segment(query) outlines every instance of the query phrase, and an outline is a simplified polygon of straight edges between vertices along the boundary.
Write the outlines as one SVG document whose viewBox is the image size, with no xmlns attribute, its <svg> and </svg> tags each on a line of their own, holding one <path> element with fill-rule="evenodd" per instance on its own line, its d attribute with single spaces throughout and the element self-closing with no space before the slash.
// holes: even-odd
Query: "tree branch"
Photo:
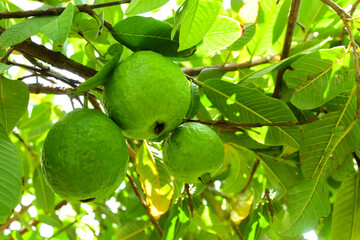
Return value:
<svg viewBox="0 0 360 240">
<path fill-rule="evenodd" d="M 66 70 L 78 75 L 83 78 L 87 79 L 91 77 L 97 73 L 97 71 L 91 68 L 85 66 L 73 60 L 66 57 L 66 56 L 59 52 L 52 51 L 41 45 L 39 45 L 29 40 L 27 40 L 15 46 L 15 50 L 16 50 L 22 53 L 28 54 L 50 64 L 51 65 L 57 68 Z"/>
<path fill-rule="evenodd" d="M 225 71 L 236 71 L 240 69 L 253 67 L 254 66 L 271 62 L 278 58 L 278 55 L 277 55 L 269 57 L 263 58 L 248 62 L 237 63 L 233 63 L 224 65 L 216 65 L 206 66 L 191 68 L 184 68 L 182 69 L 185 74 L 189 76 L 197 76 L 202 70 L 212 68 L 218 68 Z"/>
<path fill-rule="evenodd" d="M 186 183 L 185 185 L 185 189 L 184 189 L 188 197 L 189 201 L 189 207 L 191 215 L 192 218 L 193 216 L 193 212 L 194 210 L 193 203 L 190 191 L 189 190 L 189 184 Z"/>
<path fill-rule="evenodd" d="M 248 180 L 246 185 L 245 185 L 241 191 L 241 193 L 245 193 L 248 188 L 249 187 L 252 180 L 257 169 L 260 162 L 261 161 L 257 158 L 255 161 L 251 171 L 250 176 Z"/>
<path fill-rule="evenodd" d="M 232 220 L 231 222 L 231 226 L 232 228 L 240 239 L 243 240 L 243 235 L 242 234 L 236 225 Z"/>
<path fill-rule="evenodd" d="M 23 42 L 14 46 L 14 49 L 22 53 L 23 54 L 27 54 L 43 61 L 57 68 L 66 70 L 78 75 L 82 78 L 87 79 L 91 77 L 97 73 L 97 71 L 93 69 L 83 65 L 73 60 L 68 58 L 61 53 L 50 50 L 43 46 L 35 43 L 30 40 L 27 40 Z M 0 26 L 0 34 L 4 32 L 6 29 Z"/>
<path fill-rule="evenodd" d="M 281 59 L 285 59 L 285 58 L 289 57 L 290 50 L 291 48 L 291 44 L 297 22 L 301 4 L 301 0 L 292 0 L 287 25 L 286 33 L 282 51 L 281 55 Z M 280 98 L 280 95 L 283 78 L 283 75 L 286 69 L 280 69 L 277 74 L 277 78 L 276 80 L 275 87 L 273 95 L 274 98 Z"/>
<path fill-rule="evenodd" d="M 36 161 L 38 164 L 40 161 L 39 157 L 35 154 L 31 148 L 19 134 L 15 132 L 12 132 L 13 135 L 17 137 L 19 141 L 20 141 L 30 154 Z"/>
<path fill-rule="evenodd" d="M 0 20 L 2 19 L 17 18 L 22 18 L 34 16 L 41 16 L 58 15 L 62 13 L 64 11 L 65 7 L 52 7 L 54 8 L 50 8 L 38 10 L 22 11 L 0 12 Z M 121 1 L 116 1 L 98 4 L 89 5 L 87 4 L 79 5 L 75 6 L 79 9 L 80 12 L 85 12 L 88 8 L 93 9 L 114 6 L 126 3 L 130 3 L 131 0 L 119 0 Z"/>
<path fill-rule="evenodd" d="M 74 89 L 72 88 L 54 87 L 49 86 L 45 86 L 41 84 L 37 83 L 33 84 L 29 84 L 27 85 L 29 89 L 30 93 L 38 94 L 42 93 L 49 94 L 66 95 L 68 91 L 72 91 Z"/>
<path fill-rule="evenodd" d="M 55 211 L 60 209 L 61 207 L 65 206 L 68 202 L 65 200 L 60 201 L 58 204 L 55 205 L 54 209 Z M 35 219 L 28 224 L 31 226 L 35 226 L 39 224 L 40 223 L 39 220 Z M 22 228 L 21 229 L 19 233 L 21 234 L 21 235 L 29 231 L 29 229 L 25 226 Z"/>
<path fill-rule="evenodd" d="M 41 69 L 23 64 L 18 63 L 9 61 L 6 61 L 7 66 L 8 65 L 17 66 L 25 69 L 30 71 L 40 73 L 40 77 L 42 75 L 44 75 L 48 77 L 52 77 L 61 81 L 62 82 L 67 84 L 73 87 L 76 87 L 80 82 L 76 80 L 70 79 L 55 72 L 49 69 Z"/>
<path fill-rule="evenodd" d="M 8 220 L 4 224 L 0 226 L 0 235 L 9 227 L 11 223 L 19 219 L 19 217 L 28 211 L 28 209 L 33 205 L 31 204 L 27 205 L 29 206 L 22 206 L 22 207 L 19 213 L 15 214 L 12 218 L 8 218 Z"/>
<path fill-rule="evenodd" d="M 352 32 L 348 21 L 352 18 L 348 13 L 334 2 L 331 0 L 321 0 L 323 3 L 327 5 L 336 12 L 343 22 L 350 39 L 350 44 L 351 44 L 354 55 L 355 73 L 355 79 L 357 87 L 357 107 L 356 114 L 355 118 L 360 118 L 360 75 L 359 60 L 357 52 L 358 46 L 356 43 L 354 36 Z"/>
<path fill-rule="evenodd" d="M 357 6 L 360 2 L 360 0 L 357 0 L 352 6 L 349 12 L 349 16 L 350 14 L 352 16 Z"/>
<path fill-rule="evenodd" d="M 152 223 L 155 227 L 161 236 L 163 236 L 163 231 L 160 226 L 156 219 L 151 215 L 150 210 L 145 201 L 142 197 L 138 188 L 132 177 L 127 173 L 126 174 L 127 178 L 128 178 L 130 183 L 133 188 L 136 195 L 139 199 L 142 205 L 146 211 Z"/>
</svg>

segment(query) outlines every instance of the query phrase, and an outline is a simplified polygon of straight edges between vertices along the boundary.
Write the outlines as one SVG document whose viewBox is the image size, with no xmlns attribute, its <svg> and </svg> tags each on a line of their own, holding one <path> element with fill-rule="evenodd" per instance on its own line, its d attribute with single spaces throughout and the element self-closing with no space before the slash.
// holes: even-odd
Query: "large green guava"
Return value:
<svg viewBox="0 0 360 240">
<path fill-rule="evenodd" d="M 160 54 L 150 51 L 140 51 L 134 53 L 119 64 L 110 78 L 106 82 L 103 93 L 103 103 L 107 113 L 119 126 L 123 130 L 123 134 L 127 137 L 135 139 L 150 139 L 159 137 L 169 132 L 180 124 L 187 112 L 189 108 L 191 96 L 190 84 L 181 69 L 173 62 Z"/>
<path fill-rule="evenodd" d="M 107 116 L 99 110 L 91 109 L 76 109 L 66 115 L 56 123 L 54 125 L 49 132 L 44 143 L 41 156 L 41 170 L 45 180 L 53 191 L 61 197 L 67 200 L 85 202 L 105 198 L 112 194 L 124 179 L 129 158 L 128 151 L 124 136 L 118 126 Z"/>
<path fill-rule="evenodd" d="M 169 137 L 165 140 L 163 148 L 163 159 L 166 166 L 171 175 L 172 175 L 178 180 L 187 183 L 196 183 L 201 182 L 205 184 L 209 183 L 222 165 L 224 157 L 224 146 L 222 141 L 218 135 L 209 127 L 200 123 L 193 122 L 189 122 L 181 125 L 172 132 Z"/>
</svg>

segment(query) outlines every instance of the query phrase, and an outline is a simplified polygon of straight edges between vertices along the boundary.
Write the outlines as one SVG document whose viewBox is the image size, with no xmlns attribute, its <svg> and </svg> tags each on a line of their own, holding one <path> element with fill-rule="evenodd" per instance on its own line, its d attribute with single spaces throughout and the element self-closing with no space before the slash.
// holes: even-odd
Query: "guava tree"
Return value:
<svg viewBox="0 0 360 240">
<path fill-rule="evenodd" d="M 359 23 L 358 1 L 352 0 L 170 0 L 94 0 L 54 0 L 22 1 L 0 0 L 0 7 L 0 124 L 0 239 L 168 239 L 360 239 L 360 125 L 358 120 L 360 116 Z M 183 175 L 203 166 L 196 164 L 180 164 L 183 178 L 178 179 L 176 167 L 169 172 L 163 157 L 165 136 L 142 140 L 126 137 L 129 160 L 125 179 L 109 197 L 100 201 L 66 201 L 53 192 L 47 184 L 41 170 L 41 153 L 46 136 L 54 124 L 73 108 L 93 108 L 105 112 L 102 91 L 116 67 L 137 51 L 150 51 L 158 53 L 174 62 L 186 76 L 191 90 L 191 102 L 187 113 L 182 120 L 183 124 L 194 123 L 210 126 L 221 139 L 224 145 L 225 156 L 221 167 L 209 181 L 189 184 L 185 181 L 194 177 Z M 150 110 L 164 109 L 165 114 L 170 114 L 165 102 L 151 105 L 152 100 L 148 100 Z M 214 142 L 210 140 L 205 145 L 189 144 L 189 148 L 201 152 Z M 109 133 L 109 139 L 103 140 L 91 134 L 91 142 L 102 144 L 114 137 Z M 69 179 L 81 176 L 83 168 L 79 168 L 69 175 Z M 154 133 L 161 132 L 165 127 L 159 122 L 154 129 Z M 174 148 L 172 152 L 180 162 L 184 157 Z M 139 94 L 147 95 L 147 89 L 134 87 Z M 92 167 L 93 175 L 101 174 L 98 168 Z M 167 71 L 155 73 L 161 76 Z M 61 139 L 61 130 L 57 137 Z M 154 60 L 150 57 L 145 62 Z"/>
</svg>

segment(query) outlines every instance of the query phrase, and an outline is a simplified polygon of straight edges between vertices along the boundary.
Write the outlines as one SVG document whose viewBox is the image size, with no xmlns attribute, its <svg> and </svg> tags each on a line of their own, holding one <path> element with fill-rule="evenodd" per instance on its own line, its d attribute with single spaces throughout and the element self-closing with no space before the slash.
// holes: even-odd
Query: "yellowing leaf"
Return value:
<svg viewBox="0 0 360 240">
<path fill-rule="evenodd" d="M 241 19 L 243 24 L 248 23 L 253 23 L 256 21 L 259 9 L 259 5 L 257 0 L 248 0 L 241 8 L 239 12 L 239 16 Z"/>
<path fill-rule="evenodd" d="M 136 170 L 139 176 L 139 180 L 142 188 L 146 196 L 146 202 L 150 209 L 151 215 L 159 219 L 162 214 L 166 213 L 169 208 L 174 192 L 174 187 L 172 182 L 170 176 L 167 171 L 164 164 L 161 159 L 161 153 L 157 150 L 149 145 L 144 141 L 143 145 L 140 148 L 135 161 L 136 166 Z"/>
<path fill-rule="evenodd" d="M 251 196 L 246 195 L 246 196 L 243 195 L 239 196 L 235 204 L 233 204 L 231 214 L 231 220 L 236 224 L 238 224 L 249 215 L 253 203 L 254 197 L 253 193 Z"/>
</svg>

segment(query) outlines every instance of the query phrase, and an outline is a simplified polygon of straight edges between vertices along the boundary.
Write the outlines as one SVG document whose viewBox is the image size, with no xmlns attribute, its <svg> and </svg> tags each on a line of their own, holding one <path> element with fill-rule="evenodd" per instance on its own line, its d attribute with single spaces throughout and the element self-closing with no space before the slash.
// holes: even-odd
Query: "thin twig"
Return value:
<svg viewBox="0 0 360 240">
<path fill-rule="evenodd" d="M 292 0 L 287 25 L 286 33 L 282 51 L 281 55 L 281 59 L 285 59 L 285 58 L 289 57 L 291 46 L 291 44 L 297 23 L 299 13 L 301 4 L 301 0 Z M 275 98 L 280 98 L 280 95 L 283 78 L 283 75 L 286 69 L 280 69 L 277 74 L 277 77 L 273 94 L 274 99 Z"/>
<path fill-rule="evenodd" d="M 18 63 L 9 61 L 6 61 L 6 64 L 9 65 L 20 67 L 33 72 L 37 72 L 46 76 L 55 78 L 73 87 L 76 87 L 80 82 L 76 80 L 72 79 L 70 79 L 57 73 L 50 70 L 45 69 L 41 69 L 23 64 Z"/>
<path fill-rule="evenodd" d="M 133 188 L 136 195 L 139 199 L 142 205 L 146 211 L 152 223 L 155 227 L 161 236 L 163 236 L 163 231 L 160 226 L 156 219 L 152 216 L 150 210 L 145 201 L 142 197 L 140 192 L 133 178 L 127 173 L 126 175 L 129 180 L 130 183 Z"/>
<path fill-rule="evenodd" d="M 352 6 L 349 12 L 350 13 L 348 14 L 352 16 L 357 7 L 357 6 L 360 2 L 360 0 L 357 0 Z"/>
<path fill-rule="evenodd" d="M 97 98 L 91 93 L 89 93 L 88 99 L 94 108 L 95 109 L 102 111 L 102 109 L 98 101 L 97 102 Z"/>
<path fill-rule="evenodd" d="M 222 192 L 217 191 L 215 188 L 211 187 L 208 186 L 209 191 L 214 195 L 219 196 L 227 200 L 228 202 L 231 201 L 231 198 L 226 194 Z"/>
<path fill-rule="evenodd" d="M 19 213 L 15 214 L 13 217 L 9 218 L 8 219 L 4 224 L 0 226 L 0 237 L 4 231 L 9 227 L 11 223 L 18 220 L 20 216 L 27 212 L 28 210 L 32 205 L 32 204 L 27 205 L 29 206 L 22 206 L 22 207 Z"/>
<path fill-rule="evenodd" d="M 38 164 L 40 161 L 39 157 L 35 154 L 31 148 L 19 134 L 15 132 L 11 133 L 16 137 L 17 137 L 19 141 L 20 141 L 30 154 L 36 161 Z"/>
<path fill-rule="evenodd" d="M 265 197 L 268 201 L 269 212 L 270 214 L 271 222 L 273 222 L 273 218 L 274 214 L 272 202 L 270 197 L 270 193 L 269 189 L 266 188 L 265 190 L 264 199 Z"/>
<path fill-rule="evenodd" d="M 55 237 L 70 227 L 76 223 L 77 223 L 78 220 L 77 219 L 75 220 L 62 228 L 51 236 L 51 238 L 54 238 Z"/>
<path fill-rule="evenodd" d="M 189 184 L 186 183 L 185 186 L 185 191 L 189 199 L 189 207 L 191 215 L 192 218 L 193 216 L 193 212 L 194 208 L 193 207 L 193 203 L 189 189 Z"/>
<path fill-rule="evenodd" d="M 352 32 L 349 24 L 349 20 L 351 20 L 351 15 L 350 15 L 343 9 L 334 2 L 331 0 L 321 0 L 323 3 L 327 5 L 336 12 L 343 22 L 345 26 L 345 28 L 349 36 L 350 40 L 350 44 L 351 44 L 354 55 L 355 75 L 355 79 L 357 87 L 357 109 L 355 118 L 359 118 L 360 116 L 360 74 L 359 61 L 357 52 L 358 46 L 356 43 L 354 36 Z"/>
<path fill-rule="evenodd" d="M 13 48 L 15 47 L 10 47 L 12 48 L 9 48 L 5 54 L 1 57 L 0 62 L 5 63 L 8 59 L 8 58 L 15 49 Z"/>
<path fill-rule="evenodd" d="M 243 240 L 243 235 L 242 234 L 235 223 L 232 221 L 231 220 L 231 224 L 232 228 L 240 239 Z"/>
<path fill-rule="evenodd" d="M 184 68 L 182 69 L 185 74 L 189 76 L 197 76 L 202 70 L 212 68 L 217 68 L 226 71 L 236 71 L 240 69 L 247 68 L 248 68 L 262 64 L 268 63 L 278 58 L 278 55 L 257 59 L 253 61 L 249 62 L 250 61 L 239 63 L 234 63 L 222 65 L 223 64 L 217 65 L 206 66 L 191 68 Z"/>
<path fill-rule="evenodd" d="M 258 159 L 256 159 L 253 166 L 248 180 L 246 185 L 245 185 L 241 191 L 241 193 L 245 193 L 248 188 L 249 187 L 252 180 L 257 169 L 260 162 L 260 160 Z"/>
<path fill-rule="evenodd" d="M 65 9 L 65 7 L 54 7 L 50 8 L 38 10 L 22 11 L 20 11 L 0 12 L 0 19 L 18 18 L 22 18 L 34 16 L 43 16 L 56 15 L 60 15 Z M 121 4 L 130 3 L 131 0 L 119 0 L 121 1 L 116 1 L 104 3 L 90 5 L 86 4 L 75 6 L 80 10 L 78 11 L 83 12 L 87 10 L 88 8 L 92 9 L 109 7 L 112 6 L 116 6 Z"/>
<path fill-rule="evenodd" d="M 59 203 L 55 205 L 54 209 L 55 211 L 58 210 L 64 206 L 68 203 L 66 200 L 63 200 L 59 202 Z M 34 226 L 34 227 L 38 225 L 40 223 L 39 220 L 35 219 L 30 222 L 29 223 L 30 226 Z M 25 225 L 22 229 L 21 228 L 19 233 L 21 234 L 21 235 L 29 231 L 29 230 Z"/>
</svg>

